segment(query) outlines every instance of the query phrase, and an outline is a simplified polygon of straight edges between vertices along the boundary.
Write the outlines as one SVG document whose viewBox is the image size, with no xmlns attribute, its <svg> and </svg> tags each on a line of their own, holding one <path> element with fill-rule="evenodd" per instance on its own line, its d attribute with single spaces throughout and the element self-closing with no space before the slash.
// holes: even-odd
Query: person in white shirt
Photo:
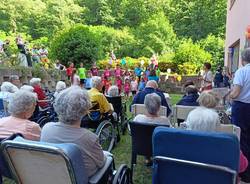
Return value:
<svg viewBox="0 0 250 184">
<path fill-rule="evenodd" d="M 250 48 L 246 48 L 242 53 L 242 61 L 243 67 L 240 68 L 236 71 L 235 76 L 233 82 L 233 87 L 230 96 L 233 100 L 232 109 L 232 121 L 233 123 L 241 128 L 241 134 L 240 143 L 241 149 L 243 153 L 247 158 L 249 161 L 250 159 L 250 105 Z M 246 171 L 242 174 L 240 176 L 243 182 L 249 183 L 250 181 L 250 167 L 248 167 Z"/>
<path fill-rule="evenodd" d="M 209 63 L 204 63 L 204 73 L 201 79 L 202 79 L 201 84 L 201 91 L 210 90 L 212 89 L 213 75 L 211 71 L 211 64 Z"/>
</svg>

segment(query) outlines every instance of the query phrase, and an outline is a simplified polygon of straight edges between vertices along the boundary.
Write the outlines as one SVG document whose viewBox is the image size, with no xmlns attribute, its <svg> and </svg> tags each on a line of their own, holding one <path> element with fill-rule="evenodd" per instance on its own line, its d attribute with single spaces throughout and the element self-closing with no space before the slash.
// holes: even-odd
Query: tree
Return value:
<svg viewBox="0 0 250 184">
<path fill-rule="evenodd" d="M 224 40 L 222 38 L 214 36 L 215 35 L 208 35 L 208 37 L 199 41 L 199 45 L 206 51 L 212 55 L 212 66 L 214 69 L 218 67 L 219 66 L 223 66 L 224 64 Z"/>
<path fill-rule="evenodd" d="M 139 27 L 135 29 L 135 34 L 138 40 L 138 48 L 134 51 L 136 52 L 135 56 L 142 56 L 151 57 L 153 53 L 163 54 L 163 53 L 172 51 L 172 49 L 175 43 L 176 37 L 175 33 L 174 33 L 173 29 L 168 20 L 163 13 L 164 12 L 158 12 L 160 13 L 154 15 L 151 17 L 145 22 L 144 22 L 138 26 Z"/>
<path fill-rule="evenodd" d="M 196 41 L 206 37 L 210 34 L 218 36 L 223 36 L 225 32 L 227 3 L 227 0 L 213 0 L 215 1 L 207 0 L 192 0 L 188 1 L 184 0 L 171 0 L 171 4 L 170 4 L 169 8 L 165 9 L 165 12 L 173 26 L 178 36 L 184 37 L 191 38 Z"/>
<path fill-rule="evenodd" d="M 100 35 L 95 32 L 92 27 L 88 26 L 81 25 L 77 25 L 69 29 L 63 31 L 56 36 L 53 40 L 51 44 L 51 48 L 50 53 L 51 53 L 51 57 L 55 59 L 59 59 L 62 63 L 67 65 L 69 61 L 70 62 L 74 62 L 76 64 L 82 62 L 87 66 L 90 66 L 93 62 L 103 58 L 104 57 L 103 50 L 101 44 L 101 40 Z"/>
<path fill-rule="evenodd" d="M 200 69 L 204 62 L 211 62 L 212 60 L 212 55 L 201 48 L 201 46 L 197 43 L 193 43 L 191 39 L 187 39 L 189 40 L 182 40 L 175 53 L 175 55 L 173 59 L 174 61 L 178 66 L 180 72 L 184 74 L 194 74 Z"/>
</svg>

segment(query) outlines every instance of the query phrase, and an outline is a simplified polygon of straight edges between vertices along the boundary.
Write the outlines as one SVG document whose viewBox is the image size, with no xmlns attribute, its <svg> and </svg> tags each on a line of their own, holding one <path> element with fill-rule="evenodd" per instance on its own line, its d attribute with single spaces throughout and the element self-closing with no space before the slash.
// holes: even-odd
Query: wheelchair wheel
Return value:
<svg viewBox="0 0 250 184">
<path fill-rule="evenodd" d="M 50 118 L 46 116 L 44 116 L 40 118 L 37 122 L 41 128 L 47 123 L 50 121 Z"/>
<path fill-rule="evenodd" d="M 130 173 L 131 175 L 130 169 L 126 166 L 128 165 L 122 164 L 119 168 L 114 177 L 112 184 L 129 184 L 131 183 L 130 179 L 131 179 Z"/>
<path fill-rule="evenodd" d="M 108 151 L 110 152 L 112 149 L 115 143 L 116 136 L 115 132 L 114 127 L 110 121 L 105 120 L 100 123 L 100 124 L 97 128 L 96 133 L 99 138 L 100 145 L 102 146 L 103 150 Z"/>
</svg>

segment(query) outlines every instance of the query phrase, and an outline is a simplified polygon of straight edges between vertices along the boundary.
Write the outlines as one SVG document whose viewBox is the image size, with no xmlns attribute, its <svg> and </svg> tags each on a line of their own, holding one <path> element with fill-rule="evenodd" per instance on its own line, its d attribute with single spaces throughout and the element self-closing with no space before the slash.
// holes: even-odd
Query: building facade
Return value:
<svg viewBox="0 0 250 184">
<path fill-rule="evenodd" d="M 228 66 L 230 72 L 233 73 L 241 66 L 241 59 L 240 54 L 243 49 L 250 46 L 250 0 L 228 0 L 227 11 L 226 37 L 225 48 L 225 66 Z M 249 34 L 246 32 L 249 31 Z"/>
</svg>

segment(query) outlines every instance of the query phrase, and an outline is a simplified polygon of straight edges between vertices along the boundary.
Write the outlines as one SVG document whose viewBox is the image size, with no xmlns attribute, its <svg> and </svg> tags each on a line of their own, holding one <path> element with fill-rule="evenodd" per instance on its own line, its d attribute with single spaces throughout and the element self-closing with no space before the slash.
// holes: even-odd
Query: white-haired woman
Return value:
<svg viewBox="0 0 250 184">
<path fill-rule="evenodd" d="M 147 112 L 144 116 L 144 114 L 140 114 L 135 117 L 134 120 L 134 121 L 139 122 L 154 123 L 165 124 L 170 125 L 170 122 L 168 118 L 164 116 L 160 116 L 159 113 L 159 112 L 161 105 L 161 98 L 158 94 L 154 93 L 153 93 L 145 95 L 144 104 L 146 108 Z"/>
<path fill-rule="evenodd" d="M 39 125 L 36 123 L 28 120 L 32 115 L 35 109 L 36 103 L 36 95 L 33 93 L 27 91 L 21 90 L 17 91 L 19 92 L 14 93 L 8 104 L 8 110 L 11 116 L 0 119 L 0 138 L 5 138 L 10 136 L 15 133 L 21 133 L 24 137 L 24 138 L 32 140 L 39 140 L 40 138 L 40 133 L 41 131 Z"/>
<path fill-rule="evenodd" d="M 97 136 L 95 134 L 88 130 L 80 127 L 81 121 L 81 117 L 85 116 L 90 108 L 91 104 L 87 91 L 83 90 L 77 86 L 73 86 L 69 88 L 62 91 L 56 98 L 54 106 L 59 118 L 59 122 L 55 123 L 48 123 L 43 127 L 41 137 L 41 141 L 55 143 L 73 143 L 79 146 L 79 147 L 82 152 L 82 157 L 84 165 L 87 171 L 89 177 L 93 175 L 97 170 L 103 166 L 105 162 L 105 158 Z"/>
<path fill-rule="evenodd" d="M 41 87 L 41 79 L 39 78 L 32 78 L 30 81 L 30 85 L 34 88 L 34 92 L 37 94 L 38 100 L 38 106 L 42 107 L 43 108 L 47 107 L 48 105 L 48 103 L 46 101 L 46 97 L 45 93 Z"/>
<path fill-rule="evenodd" d="M 183 127 L 189 130 L 193 130 L 207 132 L 216 132 L 218 129 L 220 125 L 220 121 L 218 113 L 213 109 L 205 107 L 204 105 L 212 107 L 216 104 L 216 98 L 212 96 L 209 92 L 203 92 L 199 98 L 198 100 L 201 106 L 202 107 L 198 107 L 189 113 L 185 123 L 182 124 Z M 248 161 L 241 151 L 240 153 L 240 162 L 239 171 L 240 173 L 245 171 L 248 165 Z M 210 101 L 208 100 L 210 97 Z"/>
<path fill-rule="evenodd" d="M 115 97 L 119 96 L 119 90 L 117 86 L 116 85 L 112 85 L 108 90 L 107 95 L 110 97 Z"/>
<path fill-rule="evenodd" d="M 56 85 L 56 90 L 54 94 L 54 98 L 55 97 L 63 90 L 66 89 L 66 83 L 62 81 L 58 81 Z"/>
<path fill-rule="evenodd" d="M 16 86 L 9 82 L 3 82 L 0 89 L 1 89 L 0 94 L 0 104 L 1 102 L 0 107 L 1 107 L 0 110 L 0 118 L 3 117 L 7 116 L 8 114 L 7 110 L 7 106 L 9 102 L 13 95 L 13 93 L 14 93 L 19 89 Z"/>
</svg>

